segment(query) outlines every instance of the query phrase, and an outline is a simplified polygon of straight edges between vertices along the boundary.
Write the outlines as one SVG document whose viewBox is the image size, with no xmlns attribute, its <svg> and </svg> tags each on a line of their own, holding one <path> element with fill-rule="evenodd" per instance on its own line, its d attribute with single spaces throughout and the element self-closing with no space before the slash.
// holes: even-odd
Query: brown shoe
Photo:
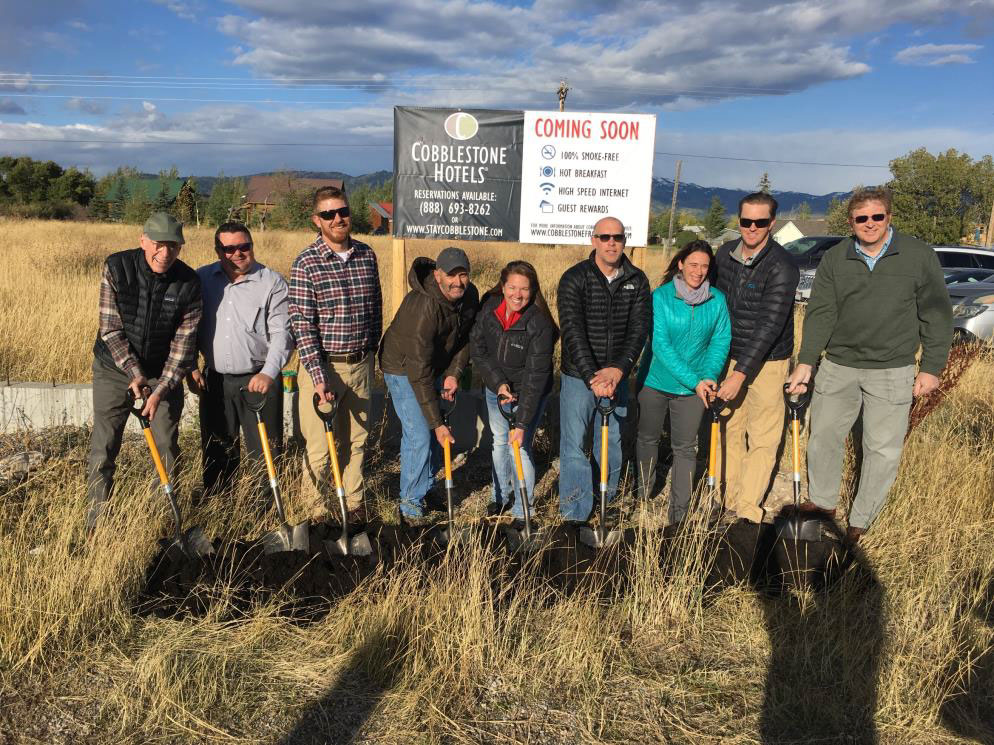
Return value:
<svg viewBox="0 0 994 745">
<path fill-rule="evenodd" d="M 848 545 L 853 546 L 857 544 L 862 536 L 865 532 L 865 529 L 853 526 L 849 526 L 846 533 L 845 542 Z"/>
<path fill-rule="evenodd" d="M 816 517 L 834 519 L 836 515 L 836 510 L 822 508 L 810 501 L 800 503 L 796 508 L 796 510 L 801 516 Z M 780 513 L 786 516 L 791 516 L 795 513 L 795 506 L 791 504 L 784 507 Z"/>
</svg>

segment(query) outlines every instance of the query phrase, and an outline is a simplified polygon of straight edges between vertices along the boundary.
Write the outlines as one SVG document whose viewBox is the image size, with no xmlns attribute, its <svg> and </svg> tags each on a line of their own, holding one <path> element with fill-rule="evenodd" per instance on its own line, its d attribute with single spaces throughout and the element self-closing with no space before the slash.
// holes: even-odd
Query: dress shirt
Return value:
<svg viewBox="0 0 994 745">
<path fill-rule="evenodd" d="M 278 379 L 293 347 L 288 320 L 288 285 L 281 275 L 257 262 L 250 272 L 236 282 L 231 282 L 218 261 L 197 269 L 202 285 L 204 309 L 198 336 L 198 344 L 209 368 L 223 374 L 243 374 L 261 372 L 274 379 Z"/>
</svg>

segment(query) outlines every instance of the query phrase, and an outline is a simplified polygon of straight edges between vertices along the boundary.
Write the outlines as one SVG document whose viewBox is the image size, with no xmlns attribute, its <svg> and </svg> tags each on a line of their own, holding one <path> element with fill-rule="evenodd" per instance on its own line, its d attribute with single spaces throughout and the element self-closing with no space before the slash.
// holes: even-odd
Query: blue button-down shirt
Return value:
<svg viewBox="0 0 994 745">
<path fill-rule="evenodd" d="M 204 311 L 198 333 L 198 344 L 209 368 L 224 374 L 243 374 L 261 372 L 277 381 L 293 347 L 288 315 L 288 285 L 279 273 L 257 263 L 250 272 L 234 283 L 229 280 L 218 261 L 198 269 L 204 301 Z"/>
<path fill-rule="evenodd" d="M 888 229 L 887 237 L 881 249 L 876 256 L 871 256 L 864 252 L 858 240 L 854 240 L 854 246 L 858 255 L 862 257 L 871 272 L 874 268 L 877 261 L 885 255 L 891 243 L 894 234 L 894 230 L 891 225 Z"/>
</svg>

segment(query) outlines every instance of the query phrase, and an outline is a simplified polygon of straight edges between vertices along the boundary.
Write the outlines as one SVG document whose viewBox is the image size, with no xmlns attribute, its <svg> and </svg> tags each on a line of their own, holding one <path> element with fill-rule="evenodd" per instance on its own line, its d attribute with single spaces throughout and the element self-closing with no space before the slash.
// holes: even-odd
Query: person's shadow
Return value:
<svg viewBox="0 0 994 745">
<path fill-rule="evenodd" d="M 764 701 L 760 725 L 761 741 L 766 744 L 810 742 L 840 742 L 872 745 L 878 742 L 875 720 L 878 677 L 883 641 L 884 590 L 863 552 L 857 547 L 844 558 L 826 589 L 796 596 L 767 597 L 762 600 L 766 626 L 772 649 L 766 676 Z"/>
<path fill-rule="evenodd" d="M 384 694 L 391 688 L 402 671 L 408 640 L 399 622 L 371 629 L 365 635 L 360 645 L 351 652 L 348 660 L 332 682 L 321 700 L 313 704 L 303 711 L 293 729 L 279 740 L 280 745 L 325 745 L 329 743 L 344 744 L 354 742 L 361 734 L 366 723 L 373 714 Z"/>
</svg>

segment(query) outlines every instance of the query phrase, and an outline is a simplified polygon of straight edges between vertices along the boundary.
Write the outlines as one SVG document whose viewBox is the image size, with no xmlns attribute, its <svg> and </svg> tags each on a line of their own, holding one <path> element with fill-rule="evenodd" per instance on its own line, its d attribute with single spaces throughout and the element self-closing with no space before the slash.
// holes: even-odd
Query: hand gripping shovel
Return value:
<svg viewBox="0 0 994 745">
<path fill-rule="evenodd" d="M 524 476 L 519 443 L 515 440 L 512 444 L 516 478 L 516 499 L 521 503 L 524 519 L 524 526 L 522 530 L 508 527 L 507 536 L 514 550 L 522 550 L 530 553 L 542 547 L 542 537 L 539 531 L 533 528 L 531 520 L 531 511 Z M 504 402 L 498 397 L 498 409 L 508 423 L 509 428 L 513 428 L 514 420 L 513 399 L 507 399 L 507 409 Z"/>
<path fill-rule="evenodd" d="M 267 430 L 261 414 L 266 402 L 265 396 L 259 395 L 257 403 L 250 400 L 248 388 L 240 387 L 240 394 L 244 403 L 256 416 L 258 432 L 262 447 L 268 475 L 270 488 L 280 522 L 279 528 L 264 535 L 262 539 L 263 551 L 267 554 L 290 551 L 309 552 L 309 526 L 308 521 L 292 526 L 288 523 L 278 484 L 274 462 L 269 443 Z"/>
<path fill-rule="evenodd" d="M 182 517 L 174 493 L 173 487 L 162 462 L 160 454 L 150 427 L 150 419 L 141 413 L 146 399 L 151 393 L 151 388 L 145 387 L 143 391 L 145 399 L 136 399 L 129 388 L 128 396 L 132 403 L 130 411 L 139 421 L 159 477 L 162 488 L 169 502 L 174 519 L 174 536 L 172 540 L 161 539 L 162 555 L 171 562 L 179 560 L 184 555 L 190 558 L 197 558 L 212 554 L 214 549 L 200 527 L 192 527 L 184 533 L 182 526 Z"/>
<path fill-rule="evenodd" d="M 455 544 L 466 541 L 469 536 L 469 531 L 464 528 L 455 528 L 453 489 L 454 485 L 452 473 L 451 443 L 447 439 L 443 445 L 447 522 L 444 527 L 438 526 L 436 533 L 441 543 L 446 545 Z M 455 410 L 458 402 L 457 390 L 450 404 L 444 405 L 445 398 L 440 398 L 440 412 L 444 426 L 449 427 L 450 417 Z"/>
<path fill-rule="evenodd" d="M 619 528 L 608 532 L 606 525 L 608 477 L 608 458 L 609 416 L 615 410 L 616 405 L 610 397 L 599 397 L 596 402 L 596 409 L 601 415 L 600 472 L 600 521 L 596 531 L 588 527 L 579 528 L 578 535 L 581 542 L 593 548 L 606 548 L 617 544 L 622 536 L 622 532 Z"/>
<path fill-rule="evenodd" d="M 333 397 L 328 411 L 323 411 L 320 407 L 322 398 L 316 392 L 313 397 L 313 406 L 317 415 L 322 421 L 324 426 L 334 481 L 342 517 L 340 537 L 334 540 L 328 539 L 324 541 L 324 547 L 329 556 L 368 556 L 373 552 L 368 533 L 362 532 L 350 538 L 349 533 L 348 512 L 342 480 L 337 450 L 333 434 L 334 422 L 338 407 L 338 396 Z"/>
<path fill-rule="evenodd" d="M 793 509 L 788 516 L 782 512 L 775 518 L 774 523 L 778 537 L 786 541 L 820 541 L 822 536 L 821 527 L 822 519 L 805 519 L 800 510 L 800 415 L 810 400 L 810 392 L 792 395 L 787 392 L 788 385 L 784 385 L 785 400 L 790 416 L 792 444 L 793 486 Z"/>
</svg>

